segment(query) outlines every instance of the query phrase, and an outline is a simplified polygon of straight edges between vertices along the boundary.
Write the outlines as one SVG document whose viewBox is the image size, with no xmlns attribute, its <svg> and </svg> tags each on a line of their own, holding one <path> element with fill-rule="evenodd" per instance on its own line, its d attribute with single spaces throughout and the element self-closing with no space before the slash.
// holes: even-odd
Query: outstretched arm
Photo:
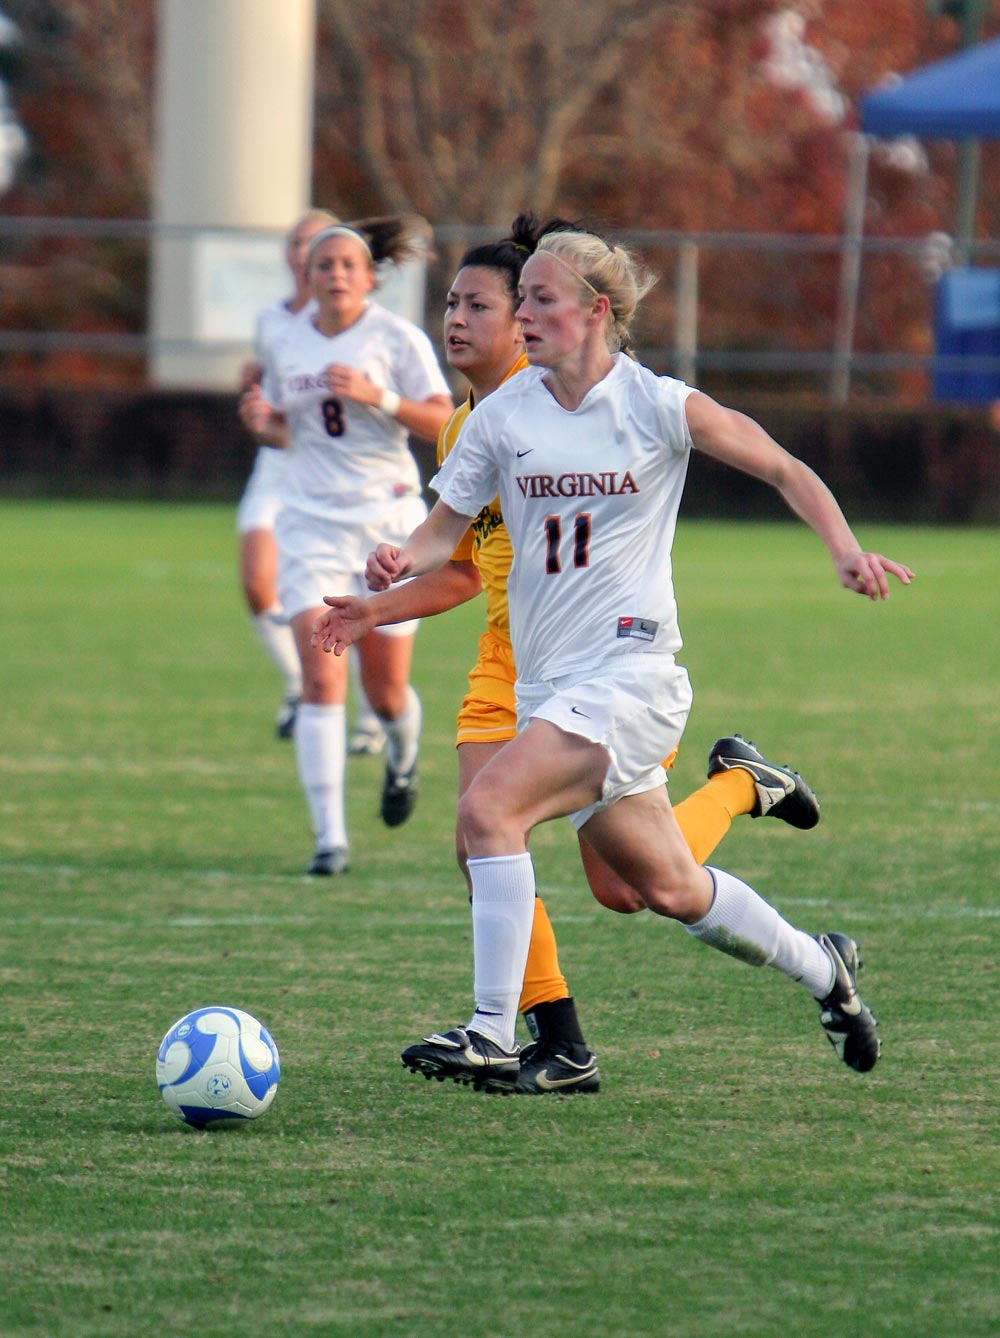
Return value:
<svg viewBox="0 0 1000 1338">
<path fill-rule="evenodd" d="M 374 591 L 384 591 L 397 581 L 437 570 L 447 562 L 471 523 L 472 517 L 462 515 L 438 500 L 427 518 L 409 537 L 402 546 L 382 544 L 369 556 L 366 568 L 367 585 Z"/>
<path fill-rule="evenodd" d="M 376 627 L 441 613 L 473 598 L 482 591 L 478 569 L 472 561 L 450 561 L 437 570 L 365 599 L 354 596 L 323 596 L 328 609 L 315 620 L 311 639 L 313 646 L 338 655 Z"/>
<path fill-rule="evenodd" d="M 781 447 L 758 423 L 745 415 L 720 405 L 705 394 L 697 392 L 688 397 L 685 408 L 693 443 L 701 452 L 775 487 L 791 510 L 817 533 L 828 548 L 842 586 L 875 600 L 889 598 L 888 572 L 906 586 L 914 575 L 908 567 L 876 553 L 863 550 L 830 489 L 811 468 Z"/>
</svg>

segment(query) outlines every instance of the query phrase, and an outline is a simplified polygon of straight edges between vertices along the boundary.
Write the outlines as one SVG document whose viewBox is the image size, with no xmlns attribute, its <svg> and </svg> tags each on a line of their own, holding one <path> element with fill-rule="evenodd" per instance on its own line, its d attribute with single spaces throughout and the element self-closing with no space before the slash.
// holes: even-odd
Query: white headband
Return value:
<svg viewBox="0 0 1000 1338">
<path fill-rule="evenodd" d="M 324 241 L 339 236 L 349 238 L 359 243 L 371 262 L 374 263 L 371 251 L 367 240 L 361 233 L 347 225 L 335 224 L 323 229 L 312 238 L 309 244 L 306 261 L 308 265 L 317 246 Z"/>
<path fill-rule="evenodd" d="M 603 295 L 571 264 L 556 252 L 539 244 L 534 254 L 543 254 L 556 260 L 562 267 L 568 271 L 596 297 Z"/>
</svg>

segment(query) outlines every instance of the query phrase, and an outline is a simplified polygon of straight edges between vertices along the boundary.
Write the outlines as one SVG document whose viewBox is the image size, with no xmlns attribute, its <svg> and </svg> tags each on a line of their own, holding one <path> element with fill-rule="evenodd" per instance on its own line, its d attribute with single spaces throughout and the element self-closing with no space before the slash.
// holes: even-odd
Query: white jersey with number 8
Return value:
<svg viewBox="0 0 1000 1338">
<path fill-rule="evenodd" d="M 375 385 L 420 402 L 433 395 L 448 395 L 449 389 L 426 334 L 408 321 L 371 302 L 355 324 L 333 337 L 320 334 L 309 320 L 295 324 L 273 352 L 264 378 L 263 397 L 287 417 L 291 433 L 285 509 L 328 522 L 357 526 L 384 513 L 387 502 L 421 494 L 419 470 L 409 448 L 406 428 L 376 407 L 332 395 L 323 374 L 332 362 L 360 369 Z"/>
</svg>

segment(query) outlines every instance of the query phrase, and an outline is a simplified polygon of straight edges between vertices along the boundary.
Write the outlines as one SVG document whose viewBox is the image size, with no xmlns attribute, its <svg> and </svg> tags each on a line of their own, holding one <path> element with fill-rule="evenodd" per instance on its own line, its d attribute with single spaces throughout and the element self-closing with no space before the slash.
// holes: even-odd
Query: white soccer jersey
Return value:
<svg viewBox="0 0 1000 1338">
<path fill-rule="evenodd" d="M 502 385 L 478 405 L 468 419 L 457 444 L 432 482 L 444 502 L 462 515 L 474 516 L 498 494 L 515 555 L 508 583 L 513 649 L 520 682 L 531 684 L 585 671 L 625 653 L 675 654 L 681 643 L 672 583 L 671 547 L 692 444 L 683 406 L 692 388 L 672 378 L 660 377 L 620 353 L 608 375 L 595 385 L 575 411 L 563 409 L 543 384 L 544 368 L 529 368 Z"/>
<path fill-rule="evenodd" d="M 418 467 L 409 449 L 407 429 L 377 408 L 333 396 L 323 379 L 326 367 L 336 362 L 360 369 L 378 386 L 395 391 L 404 398 L 421 401 L 433 395 L 448 395 L 449 389 L 426 334 L 410 322 L 370 303 L 358 321 L 342 332 L 328 337 L 318 332 L 310 318 L 293 324 L 274 350 L 267 367 L 263 388 L 264 398 L 287 417 L 290 428 L 286 509 L 331 524 L 358 526 L 378 518 L 395 499 L 421 495 Z"/>
<path fill-rule="evenodd" d="M 311 301 L 297 311 L 292 311 L 284 300 L 272 304 L 260 311 L 255 324 L 253 343 L 256 360 L 266 372 L 273 351 L 285 336 L 297 323 L 310 320 L 316 308 L 316 303 Z"/>
</svg>

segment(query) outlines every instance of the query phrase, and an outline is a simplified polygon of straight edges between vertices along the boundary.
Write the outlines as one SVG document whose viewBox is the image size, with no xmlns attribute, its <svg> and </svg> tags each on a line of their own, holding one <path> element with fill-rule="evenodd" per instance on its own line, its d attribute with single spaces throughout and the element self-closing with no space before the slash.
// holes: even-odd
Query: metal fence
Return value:
<svg viewBox="0 0 1000 1338">
<path fill-rule="evenodd" d="M 662 279 L 646 304 L 653 309 L 639 336 L 639 353 L 652 366 L 698 385 L 714 381 L 763 391 L 796 389 L 840 404 L 855 394 L 911 398 L 929 397 L 933 371 L 1000 374 L 1000 356 L 962 355 L 943 358 L 934 352 L 934 279 L 950 261 L 945 237 L 894 239 L 783 234 L 622 231 L 620 239 L 636 248 Z M 281 235 L 270 230 L 164 226 L 141 220 L 26 217 L 0 217 L 0 271 L 32 274 L 35 308 L 30 327 L 0 329 L 0 380 L 11 358 L 78 354 L 93 358 L 149 361 L 155 347 L 196 353 L 206 342 L 193 339 L 158 340 L 145 323 L 148 255 L 156 241 L 234 232 L 277 239 Z M 81 302 L 92 300 L 103 274 L 117 269 L 108 247 L 130 248 L 126 293 L 110 329 L 73 329 L 74 284 Z M 496 236 L 496 229 L 453 224 L 436 227 L 428 290 L 432 304 L 445 291 L 456 257 L 467 245 Z M 972 243 L 970 262 L 988 266 L 1000 264 L 1000 239 Z M 904 292 L 898 329 L 878 316 L 878 297 Z M 244 352 L 246 342 L 214 342 L 212 351 Z M 429 305 L 427 327 L 436 332 L 440 314 Z"/>
</svg>

